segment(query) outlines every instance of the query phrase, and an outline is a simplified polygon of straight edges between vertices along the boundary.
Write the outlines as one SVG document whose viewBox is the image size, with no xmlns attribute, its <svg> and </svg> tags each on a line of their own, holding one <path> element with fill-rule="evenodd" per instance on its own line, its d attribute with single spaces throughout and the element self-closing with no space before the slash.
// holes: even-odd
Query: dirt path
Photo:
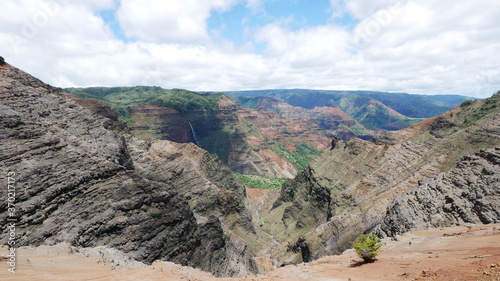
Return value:
<svg viewBox="0 0 500 281">
<path fill-rule="evenodd" d="M 279 268 L 265 275 L 218 279 L 202 271 L 165 262 L 156 262 L 149 267 L 138 263 L 120 261 L 120 257 L 107 256 L 92 250 L 87 251 L 87 255 L 96 255 L 87 257 L 79 253 L 72 253 L 67 245 L 45 246 L 34 248 L 22 248 L 17 250 L 17 274 L 7 272 L 7 263 L 3 259 L 0 268 L 0 280 L 193 280 L 216 280 L 223 281 L 252 280 L 256 281 L 269 280 L 332 280 L 467 280 L 491 280 L 500 281 L 500 225 L 478 225 L 480 226 L 457 227 L 428 231 L 419 231 L 387 243 L 381 250 L 381 254 L 376 262 L 355 267 L 353 261 L 358 259 L 351 249 L 340 256 L 329 256 L 307 264 Z M 7 247 L 1 247 L 0 254 L 6 255 Z"/>
</svg>

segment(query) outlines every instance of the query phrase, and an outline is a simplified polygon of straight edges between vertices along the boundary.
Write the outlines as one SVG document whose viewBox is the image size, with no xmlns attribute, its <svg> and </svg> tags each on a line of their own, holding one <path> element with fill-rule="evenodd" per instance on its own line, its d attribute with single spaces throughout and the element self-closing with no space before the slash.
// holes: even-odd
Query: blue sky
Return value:
<svg viewBox="0 0 500 281">
<path fill-rule="evenodd" d="M 252 32 L 263 26 L 278 21 L 284 21 L 289 29 L 293 31 L 313 26 L 317 26 L 332 23 L 337 23 L 346 26 L 353 26 L 357 20 L 351 18 L 348 14 L 341 18 L 332 16 L 331 9 L 331 3 L 327 0 L 319 0 L 315 1 L 297 0 L 293 1 L 285 0 L 276 0 L 263 3 L 260 7 L 252 9 L 244 2 L 240 2 L 230 9 L 226 11 L 216 11 L 212 12 L 208 21 L 208 28 L 220 34 L 226 39 L 239 44 L 249 43 L 253 41 Z"/>
<path fill-rule="evenodd" d="M 228 40 L 237 44 L 245 44 L 253 41 L 253 34 L 258 28 L 277 21 L 281 21 L 291 30 L 297 30 L 310 27 L 334 23 L 351 29 L 358 21 L 347 14 L 340 17 L 332 15 L 332 9 L 330 1 L 326 0 L 309 1 L 303 0 L 275 0 L 262 3 L 257 7 L 249 7 L 248 3 L 241 0 L 229 9 L 224 11 L 212 11 L 207 21 L 207 26 L 209 31 Z M 125 42 L 134 41 L 134 38 L 130 38 L 125 35 L 116 18 L 117 6 L 116 8 L 99 11 L 99 14 L 102 18 L 111 28 L 117 38 Z"/>
<path fill-rule="evenodd" d="M 53 85 L 61 87 L 156 85 L 163 87 L 207 91 L 295 88 L 344 90 L 369 90 L 423 94 L 459 94 L 477 97 L 487 97 L 500 89 L 500 61 L 494 59 L 500 52 L 500 0 L 319 0 L 315 1 L 295 0 L 25 0 L 3 0 L 2 6 L 3 15 L 0 19 L 0 53 L 7 61 Z"/>
</svg>

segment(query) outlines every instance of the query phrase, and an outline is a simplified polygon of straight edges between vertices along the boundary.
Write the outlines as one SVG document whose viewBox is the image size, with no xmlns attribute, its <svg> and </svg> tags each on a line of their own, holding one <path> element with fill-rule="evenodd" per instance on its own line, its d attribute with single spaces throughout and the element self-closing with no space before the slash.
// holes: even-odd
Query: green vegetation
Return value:
<svg viewBox="0 0 500 281">
<path fill-rule="evenodd" d="M 0 65 L 4 65 L 5 64 L 5 60 L 1 55 L 0 57 Z"/>
<path fill-rule="evenodd" d="M 343 129 L 347 131 L 351 131 L 353 133 L 357 136 L 361 136 L 366 135 L 367 131 L 365 127 L 358 123 L 354 124 L 356 125 L 350 127 L 345 125 L 346 124 L 341 124 L 339 127 L 339 129 Z"/>
<path fill-rule="evenodd" d="M 237 95 L 232 94 L 228 94 L 228 96 L 229 96 L 235 100 L 244 108 L 249 108 L 256 109 L 259 104 L 262 98 L 257 98 L 245 97 Z"/>
<path fill-rule="evenodd" d="M 229 154 L 231 151 L 231 142 L 230 140 L 233 133 L 230 129 L 224 128 L 219 129 L 221 130 L 216 130 L 208 132 L 206 136 L 199 137 L 199 142 L 201 147 L 213 154 L 216 154 L 220 160 L 224 162 L 226 165 L 228 164 Z M 192 125 L 196 127 L 198 126 Z"/>
<path fill-rule="evenodd" d="M 359 123 L 356 128 L 347 127 L 346 130 L 352 132 L 358 136 L 363 136 L 367 134 L 366 130 L 375 130 L 379 129 L 392 130 L 397 130 L 411 126 L 421 121 L 426 118 L 441 114 L 450 109 L 455 105 L 466 99 L 466 97 L 454 96 L 440 96 L 436 99 L 432 96 L 424 96 L 394 93 L 388 93 L 364 91 L 331 91 L 309 90 L 296 89 L 298 90 L 272 90 L 254 91 L 234 92 L 230 93 L 243 107 L 256 108 L 265 96 L 270 100 L 285 102 L 291 105 L 311 109 L 315 107 L 322 107 L 327 106 L 339 108 L 355 119 Z M 444 101 L 455 102 L 449 104 Z M 279 110 L 274 111 L 279 114 Z"/>
<path fill-rule="evenodd" d="M 307 108 L 311 108 L 319 106 L 330 106 L 337 105 L 346 112 L 346 110 L 339 100 L 346 97 L 352 101 L 363 97 L 376 100 L 389 107 L 406 116 L 414 118 L 429 118 L 443 113 L 449 110 L 463 101 L 470 98 L 465 96 L 451 95 L 414 95 L 403 93 L 395 93 L 368 91 L 344 91 L 322 90 L 292 89 L 278 89 L 276 90 L 261 90 L 251 91 L 229 92 L 236 96 L 245 97 L 245 100 L 241 100 L 251 108 L 253 105 L 249 98 L 267 97 L 271 97 L 282 100 L 296 106 L 301 106 Z"/>
<path fill-rule="evenodd" d="M 297 152 L 291 152 L 287 149 L 283 143 L 278 142 L 272 146 L 271 149 L 273 151 L 281 157 L 287 160 L 295 166 L 298 170 L 302 170 L 314 159 L 308 156 L 310 155 L 320 155 L 321 153 L 313 148 L 309 147 L 306 143 L 302 143 L 296 144 Z"/>
<path fill-rule="evenodd" d="M 206 110 L 213 111 L 217 109 L 217 102 L 220 98 L 222 94 L 202 94 L 180 89 L 175 89 L 167 90 L 160 87 L 137 86 L 135 87 L 118 87 L 108 88 L 102 87 L 80 88 L 68 88 L 63 90 L 79 98 L 104 100 L 108 102 L 114 107 L 132 107 L 140 105 L 162 106 L 177 110 L 182 113 L 186 113 L 193 110 Z"/>
<path fill-rule="evenodd" d="M 228 126 L 222 128 L 220 117 L 217 115 L 218 105 L 217 101 L 222 97 L 222 94 L 210 94 L 206 93 L 202 94 L 180 89 L 172 89 L 168 90 L 160 87 L 138 86 L 134 87 L 112 87 L 68 88 L 62 90 L 78 98 L 98 100 L 114 108 L 123 122 L 133 130 L 136 121 L 132 118 L 132 108 L 140 105 L 159 106 L 177 110 L 184 119 L 190 122 L 195 130 L 201 146 L 211 153 L 217 154 L 222 161 L 227 164 L 230 150 L 230 142 L 231 136 L 234 130 Z"/>
<path fill-rule="evenodd" d="M 202 111 L 215 111 L 217 108 L 217 100 L 221 98 L 221 94 L 200 94 L 186 90 L 176 89 L 167 90 L 160 87 L 138 86 L 134 87 L 114 87 L 110 88 L 102 87 L 78 88 L 67 88 L 62 90 L 76 97 L 84 99 L 91 99 L 98 100 L 107 104 L 116 109 L 120 117 L 128 124 L 130 123 L 130 108 L 141 105 L 160 106 L 177 110 L 182 114 L 187 114 L 195 110 Z"/>
<path fill-rule="evenodd" d="M 255 98 L 262 97 L 271 97 L 282 100 L 296 106 L 301 106 L 307 108 L 312 108 L 318 106 L 326 106 L 339 105 L 342 110 L 346 111 L 340 103 L 340 99 L 344 97 L 350 99 L 358 99 L 364 97 L 376 100 L 406 116 L 416 118 L 429 118 L 443 113 L 451 109 L 470 97 L 454 95 L 412 95 L 404 93 L 392 93 L 369 91 L 331 91 L 317 90 L 297 89 L 287 90 L 262 90 L 252 91 L 230 92 L 232 94 L 243 97 L 251 97 Z"/>
<path fill-rule="evenodd" d="M 357 238 L 352 244 L 355 250 L 360 257 L 366 262 L 373 262 L 376 258 L 379 253 L 378 251 L 382 245 L 379 238 L 375 235 L 371 234 L 366 234 Z"/>
<path fill-rule="evenodd" d="M 460 104 L 460 107 L 465 108 L 463 107 L 467 107 L 473 104 L 475 102 L 472 100 L 467 100 L 463 102 Z"/>
<path fill-rule="evenodd" d="M 313 155 L 320 156 L 321 154 L 321 152 L 315 149 L 308 146 L 305 142 L 302 142 L 295 145 L 295 146 L 297 149 L 297 153 L 301 155 Z"/>
<path fill-rule="evenodd" d="M 75 91 L 70 94 L 78 98 L 82 99 L 95 100 L 102 101 L 106 102 L 105 101 L 103 98 L 96 96 L 95 96 L 89 93 L 77 91 Z"/>
<path fill-rule="evenodd" d="M 290 137 L 289 142 L 294 143 L 296 150 L 288 144 L 288 140 L 269 140 L 260 128 L 262 122 L 255 122 L 250 118 L 239 118 L 237 114 L 229 110 L 219 110 L 218 102 L 223 95 L 216 93 L 197 93 L 180 89 L 167 90 L 160 87 L 136 86 L 138 87 L 116 87 L 110 88 L 100 87 L 63 89 L 78 98 L 98 100 L 114 108 L 122 121 L 128 125 L 133 133 L 151 135 L 146 129 L 139 129 L 135 122 L 140 118 L 141 124 L 149 122 L 142 112 L 132 115 L 133 108 L 140 105 L 159 106 L 177 110 L 180 114 L 182 119 L 191 124 L 201 147 L 218 156 L 225 164 L 235 168 L 233 156 L 250 151 L 259 152 L 264 145 L 282 158 L 294 165 L 299 171 L 304 169 L 313 159 L 321 153 L 304 142 L 295 144 Z M 261 96 L 270 96 L 271 100 L 265 102 L 284 101 L 296 106 L 310 107 L 321 106 L 332 106 L 339 107 L 362 123 L 349 122 L 338 127 L 346 137 L 353 136 L 349 131 L 359 136 L 372 135 L 373 131 L 369 131 L 365 128 L 377 129 L 381 128 L 392 130 L 403 128 L 416 123 L 421 120 L 396 114 L 380 102 L 376 101 L 376 97 L 390 97 L 380 93 L 368 92 L 318 91 L 302 90 L 276 90 L 255 96 L 252 92 L 247 92 L 250 97 L 243 97 L 237 93 L 237 100 L 248 107 L 255 107 L 262 102 Z M 246 184 L 260 188 L 280 188 L 282 181 L 270 183 L 265 178 L 258 180 L 246 178 Z M 411 95 L 397 95 L 397 99 L 402 98 L 412 101 Z M 258 139 L 252 137 L 252 141 L 245 141 L 244 136 L 255 135 Z M 182 133 L 188 136 L 192 132 L 187 131 Z"/>
<path fill-rule="evenodd" d="M 261 189 L 266 189 L 275 190 L 280 189 L 282 185 L 287 179 L 285 178 L 269 178 L 253 175 L 246 175 L 234 173 L 233 176 L 240 181 L 245 185 L 250 188 Z"/>
<path fill-rule="evenodd" d="M 180 89 L 172 89 L 168 90 L 158 87 L 137 86 L 135 87 L 126 87 L 104 88 L 100 87 L 77 89 L 65 89 L 69 94 L 82 93 L 86 93 L 98 98 L 108 101 L 115 105 L 127 106 L 131 107 L 141 105 L 162 106 L 177 110 L 182 113 L 186 113 L 193 110 L 209 110 L 213 111 L 217 109 L 217 100 L 221 98 L 221 94 L 202 94 Z"/>
<path fill-rule="evenodd" d="M 462 110 L 455 118 L 455 122 L 460 121 L 458 120 L 463 119 L 463 125 L 469 126 L 475 123 L 479 120 L 483 119 L 489 115 L 494 113 L 498 111 L 497 108 L 500 104 L 500 92 L 498 92 L 491 97 L 491 98 L 484 100 L 473 101 L 469 100 L 463 102 L 460 106 Z"/>
</svg>

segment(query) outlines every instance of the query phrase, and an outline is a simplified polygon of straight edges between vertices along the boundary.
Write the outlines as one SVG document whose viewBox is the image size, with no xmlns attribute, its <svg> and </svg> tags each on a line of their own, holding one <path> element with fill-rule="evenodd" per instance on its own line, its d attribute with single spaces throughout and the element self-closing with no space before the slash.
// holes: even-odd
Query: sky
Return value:
<svg viewBox="0 0 500 281">
<path fill-rule="evenodd" d="M 210 0 L 2 0 L 0 23 L 0 54 L 9 63 L 57 87 L 120 86 L 146 85 L 202 91 L 221 91 L 298 88 L 336 90 L 367 90 L 424 94 L 456 94 L 482 98 L 488 97 L 500 89 L 500 1 L 494 0 Z"/>
</svg>

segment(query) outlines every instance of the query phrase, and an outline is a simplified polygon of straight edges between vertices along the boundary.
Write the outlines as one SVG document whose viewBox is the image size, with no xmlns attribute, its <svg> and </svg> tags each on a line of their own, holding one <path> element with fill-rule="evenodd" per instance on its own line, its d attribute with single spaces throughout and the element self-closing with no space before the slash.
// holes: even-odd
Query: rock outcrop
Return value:
<svg viewBox="0 0 500 281">
<path fill-rule="evenodd" d="M 197 146 L 176 144 L 166 141 L 138 140 L 119 129 L 115 121 L 107 117 L 112 110 L 104 109 L 104 105 L 84 104 L 95 112 L 90 111 L 65 94 L 29 75 L 9 65 L 0 67 L 0 137 L 2 144 L 0 155 L 0 176 L 6 182 L 7 175 L 15 175 L 15 211 L 8 212 L 7 200 L 0 201 L 0 218 L 5 227 L 8 219 L 16 219 L 16 246 L 48 244 L 66 242 L 79 247 L 109 246 L 125 252 L 129 257 L 149 263 L 157 259 L 166 260 L 203 269 L 221 276 L 245 274 L 256 269 L 249 258 L 247 243 L 232 231 L 237 228 L 241 233 L 252 232 L 251 226 L 245 225 L 246 219 L 241 201 L 244 196 L 243 187 L 231 179 L 230 171 Z M 1 196 L 7 199 L 7 189 L 2 189 Z M 5 243 L 8 235 L 2 235 L 1 243 Z"/>
<path fill-rule="evenodd" d="M 101 102 L 94 100 L 75 98 L 77 97 L 69 96 L 77 103 L 90 110 L 96 114 L 104 117 L 111 120 L 114 130 L 117 131 L 129 132 L 129 128 L 127 126 L 119 117 L 118 113 L 112 108 L 106 105 Z"/>
<path fill-rule="evenodd" d="M 417 188 L 413 189 L 398 197 L 388 209 L 386 217 L 380 227 L 380 232 L 389 236 L 399 235 L 412 230 L 452 226 L 467 223 L 482 224 L 500 223 L 500 146 L 495 149 L 484 149 L 474 155 L 463 157 L 456 167 L 431 179 L 422 180 Z"/>
<path fill-rule="evenodd" d="M 188 121 L 184 119 L 178 111 L 164 107 L 143 105 L 141 106 L 137 106 L 130 109 L 131 117 L 134 123 L 130 128 L 131 133 L 135 136 L 141 139 L 158 140 L 168 140 L 180 143 L 195 142 Z"/>
</svg>

